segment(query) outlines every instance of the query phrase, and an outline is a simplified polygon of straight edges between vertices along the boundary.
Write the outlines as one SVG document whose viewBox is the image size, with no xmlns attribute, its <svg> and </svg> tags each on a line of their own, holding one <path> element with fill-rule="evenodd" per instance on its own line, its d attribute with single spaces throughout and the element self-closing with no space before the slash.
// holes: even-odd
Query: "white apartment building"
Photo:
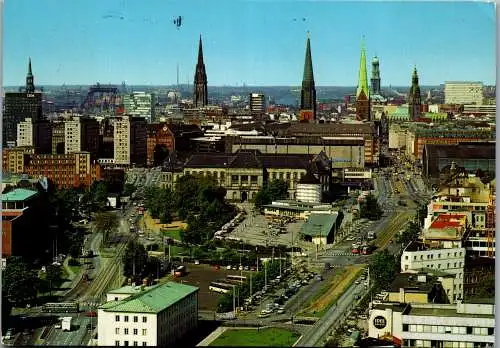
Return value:
<svg viewBox="0 0 500 348">
<path fill-rule="evenodd" d="M 322 197 L 322 185 L 320 180 L 310 173 L 306 173 L 300 180 L 297 184 L 296 193 L 296 200 L 300 202 L 317 203 L 321 203 Z"/>
<path fill-rule="evenodd" d="M 445 104 L 474 104 L 479 105 L 483 104 L 483 82 L 469 82 L 451 81 L 449 82 L 445 82 L 445 87 L 444 91 L 445 95 Z"/>
<path fill-rule="evenodd" d="M 198 317 L 198 292 L 199 288 L 174 282 L 169 282 L 148 288 L 143 288 L 138 292 L 128 296 L 122 296 L 117 300 L 110 301 L 102 305 L 98 310 L 98 346 L 168 346 L 182 338 L 197 327 Z M 117 293 L 111 296 L 116 297 Z"/>
<path fill-rule="evenodd" d="M 265 98 L 264 94 L 260 93 L 251 93 L 249 97 L 250 110 L 251 110 L 252 115 L 257 115 L 257 116 L 262 114 L 265 113 Z"/>
<path fill-rule="evenodd" d="M 408 272 L 425 270 L 431 272 L 436 270 L 436 275 L 442 273 L 446 273 L 455 275 L 455 279 L 453 282 L 453 288 L 447 287 L 446 291 L 448 299 L 452 303 L 459 299 L 463 299 L 463 293 L 465 257 L 466 249 L 462 247 L 446 248 L 431 248 L 420 242 L 412 242 L 406 247 L 401 256 L 401 272 Z"/>
<path fill-rule="evenodd" d="M 31 118 L 25 118 L 25 120 L 17 124 L 17 146 L 34 146 L 33 143 L 33 122 Z"/>
<path fill-rule="evenodd" d="M 115 120 L 114 125 L 114 137 L 113 141 L 114 149 L 114 164 L 125 165 L 130 165 L 131 150 L 130 137 L 131 127 L 131 123 L 129 117 L 125 116 L 120 119 Z"/>
<path fill-rule="evenodd" d="M 459 302 L 455 305 L 443 304 L 421 304 L 387 303 L 374 305 L 370 312 L 368 322 L 369 330 L 369 337 L 377 338 L 382 337 L 392 337 L 392 341 L 404 347 L 434 347 L 438 348 L 453 347 L 462 348 L 493 347 L 495 340 L 495 311 L 494 304 L 485 304 L 463 303 Z"/>
</svg>

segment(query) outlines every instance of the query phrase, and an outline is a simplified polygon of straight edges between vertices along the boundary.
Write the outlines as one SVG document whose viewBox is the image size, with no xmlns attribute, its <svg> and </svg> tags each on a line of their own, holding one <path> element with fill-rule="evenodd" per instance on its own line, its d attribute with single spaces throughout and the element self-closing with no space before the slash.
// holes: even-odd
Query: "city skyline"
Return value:
<svg viewBox="0 0 500 348">
<path fill-rule="evenodd" d="M 4 86 L 22 86 L 28 69 L 28 57 L 32 59 L 35 85 L 70 85 L 125 82 L 130 85 L 172 85 L 176 83 L 178 63 L 180 84 L 193 83 L 198 50 L 198 37 L 202 35 L 208 86 L 240 85 L 257 86 L 299 86 L 302 80 L 304 59 L 304 44 L 309 30 L 311 39 L 312 62 L 317 86 L 356 86 L 362 37 L 365 43 L 368 69 L 371 73 L 371 60 L 375 56 L 379 57 L 382 86 L 409 86 L 414 64 L 418 68 L 421 85 L 438 85 L 451 80 L 466 80 L 481 81 L 487 85 L 495 85 L 495 8 L 493 3 L 446 2 L 440 3 L 272 1 L 217 2 L 218 7 L 194 0 L 186 4 L 176 1 L 160 2 L 150 1 L 146 9 L 140 2 L 120 0 L 99 3 L 95 1 L 75 1 L 70 4 L 56 0 L 33 1 L 21 0 L 6 3 L 4 14 L 5 25 L 4 46 Z M 475 42 L 473 51 L 456 42 Z M 183 17 L 180 29 L 172 21 L 179 15 Z M 58 14 L 58 20 L 54 21 L 54 13 Z"/>
</svg>

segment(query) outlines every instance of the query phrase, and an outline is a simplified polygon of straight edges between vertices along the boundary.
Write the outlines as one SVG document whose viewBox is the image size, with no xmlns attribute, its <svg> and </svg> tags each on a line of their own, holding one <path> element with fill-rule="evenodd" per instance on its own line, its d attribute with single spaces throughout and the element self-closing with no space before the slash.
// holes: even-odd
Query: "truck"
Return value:
<svg viewBox="0 0 500 348">
<path fill-rule="evenodd" d="M 72 317 L 65 317 L 62 319 L 61 328 L 62 326 L 62 331 L 71 331 L 71 327 Z"/>
</svg>

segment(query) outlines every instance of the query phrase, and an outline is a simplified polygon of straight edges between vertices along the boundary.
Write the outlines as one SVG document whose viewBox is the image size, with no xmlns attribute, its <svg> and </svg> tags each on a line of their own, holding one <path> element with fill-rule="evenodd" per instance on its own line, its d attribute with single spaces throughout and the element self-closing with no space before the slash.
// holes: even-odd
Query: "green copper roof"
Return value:
<svg viewBox="0 0 500 348">
<path fill-rule="evenodd" d="M 311 214 L 307 220 L 307 222 L 303 225 L 301 229 L 301 233 L 309 236 L 316 237 L 327 237 L 332 230 L 335 223 L 339 214 L 336 213 L 332 215 L 326 214 Z"/>
<path fill-rule="evenodd" d="M 307 38 L 306 49 L 306 53 L 304 67 L 303 81 L 314 81 L 313 71 L 311 53 L 310 45 L 310 41 L 309 34 Z"/>
<path fill-rule="evenodd" d="M 199 288 L 174 282 L 169 282 L 164 284 L 158 285 L 131 296 L 119 301 L 111 301 L 104 304 L 99 308 L 105 311 L 116 312 L 147 313 L 155 314 L 160 312 L 191 294 L 199 290 Z"/>
<path fill-rule="evenodd" d="M 364 96 L 369 97 L 369 92 L 367 75 L 366 62 L 366 56 L 365 52 L 364 41 L 362 44 L 361 55 L 359 73 L 359 78 L 357 91 L 356 95 L 358 98 L 362 91 L 366 95 Z"/>
<path fill-rule="evenodd" d="M 17 188 L 5 194 L 2 194 L 2 201 L 9 201 L 13 202 L 24 201 L 32 197 L 33 196 L 38 194 L 38 192 L 37 191 L 20 188 Z"/>
</svg>

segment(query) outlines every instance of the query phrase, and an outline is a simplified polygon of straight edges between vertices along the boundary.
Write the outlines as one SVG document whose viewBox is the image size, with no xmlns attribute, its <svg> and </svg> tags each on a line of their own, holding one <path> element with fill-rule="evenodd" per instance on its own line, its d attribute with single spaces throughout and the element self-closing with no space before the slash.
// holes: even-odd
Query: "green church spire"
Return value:
<svg viewBox="0 0 500 348">
<path fill-rule="evenodd" d="M 28 75 L 27 73 L 26 80 L 26 93 L 34 93 L 35 91 L 34 82 L 34 78 L 32 73 L 31 58 L 29 58 Z"/>
<path fill-rule="evenodd" d="M 359 78 L 357 91 L 356 96 L 359 97 L 362 91 L 365 95 L 368 99 L 369 95 L 369 92 L 367 75 L 366 62 L 366 58 L 364 42 L 364 38 L 363 38 L 361 51 L 361 55 L 359 73 Z"/>
<path fill-rule="evenodd" d="M 303 80 L 304 81 L 314 81 L 311 52 L 310 45 L 310 36 L 308 31 L 307 35 L 306 52 L 304 67 Z"/>
</svg>

